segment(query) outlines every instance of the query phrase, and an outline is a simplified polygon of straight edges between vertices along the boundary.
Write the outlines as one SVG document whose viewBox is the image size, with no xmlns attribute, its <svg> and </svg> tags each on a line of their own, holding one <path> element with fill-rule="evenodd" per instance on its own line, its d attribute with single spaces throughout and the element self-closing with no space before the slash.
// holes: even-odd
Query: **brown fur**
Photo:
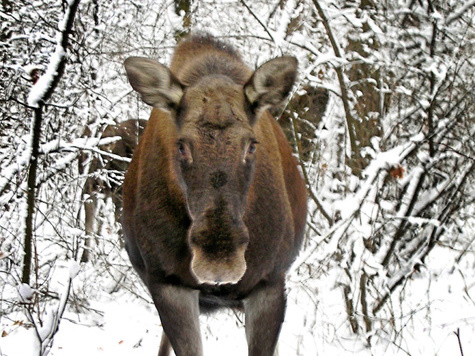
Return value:
<svg viewBox="0 0 475 356">
<path fill-rule="evenodd" d="M 123 186 L 124 196 L 123 229 L 127 249 L 132 263 L 151 293 L 160 315 L 164 329 L 177 355 L 203 355 L 197 323 L 198 300 L 203 311 L 221 306 L 243 306 L 246 314 L 246 330 L 250 355 L 273 355 L 285 310 L 284 275 L 298 252 L 303 238 L 306 218 L 306 190 L 290 147 L 280 127 L 265 109 L 283 100 L 289 91 L 295 77 L 295 60 L 289 57 L 269 61 L 253 74 L 231 47 L 208 36 L 194 36 L 177 46 L 169 72 L 166 68 L 149 60 L 133 59 L 125 62 L 129 80 L 145 101 L 155 106 L 144 134 L 135 152 Z M 169 343 L 164 339 L 159 355 L 166 355 Z"/>
</svg>

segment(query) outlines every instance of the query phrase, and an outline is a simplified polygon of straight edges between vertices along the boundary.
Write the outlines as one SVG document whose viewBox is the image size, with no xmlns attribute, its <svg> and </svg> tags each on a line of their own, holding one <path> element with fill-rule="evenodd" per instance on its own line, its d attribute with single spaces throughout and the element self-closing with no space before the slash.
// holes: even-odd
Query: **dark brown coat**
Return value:
<svg viewBox="0 0 475 356">
<path fill-rule="evenodd" d="M 284 275 L 297 254 L 303 238 L 306 219 L 306 190 L 290 148 L 281 129 L 266 109 L 281 104 L 288 94 L 296 77 L 297 61 L 292 57 L 280 57 L 265 63 L 253 73 L 231 47 L 209 36 L 197 35 L 184 40 L 176 49 L 170 69 L 152 60 L 135 57 L 126 60 L 125 65 L 130 83 L 146 103 L 154 106 L 148 125 L 134 155 L 124 182 L 123 230 L 127 250 L 133 265 L 150 291 L 161 318 L 165 333 L 159 355 L 168 355 L 168 339 L 177 356 L 202 356 L 198 316 L 200 311 L 222 306 L 244 307 L 249 355 L 273 355 L 285 310 Z"/>
</svg>

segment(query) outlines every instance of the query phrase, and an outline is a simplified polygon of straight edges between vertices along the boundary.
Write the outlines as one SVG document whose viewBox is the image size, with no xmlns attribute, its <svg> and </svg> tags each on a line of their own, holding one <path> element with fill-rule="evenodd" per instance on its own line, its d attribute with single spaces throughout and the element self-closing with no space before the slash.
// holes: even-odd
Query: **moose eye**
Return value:
<svg viewBox="0 0 475 356">
<path fill-rule="evenodd" d="M 176 146 L 177 148 L 177 154 L 179 159 L 188 163 L 191 163 L 192 161 L 192 156 L 189 148 L 186 143 L 182 142 L 183 141 L 178 141 Z"/>
<path fill-rule="evenodd" d="M 253 140 L 249 142 L 246 148 L 245 154 L 243 159 L 244 163 L 245 163 L 247 159 L 252 157 L 255 153 L 257 149 L 257 144 L 259 143 L 255 140 Z"/>
<path fill-rule="evenodd" d="M 177 144 L 177 149 L 179 154 L 181 155 L 185 155 L 186 153 L 186 149 L 184 144 L 180 142 L 178 143 Z"/>
</svg>

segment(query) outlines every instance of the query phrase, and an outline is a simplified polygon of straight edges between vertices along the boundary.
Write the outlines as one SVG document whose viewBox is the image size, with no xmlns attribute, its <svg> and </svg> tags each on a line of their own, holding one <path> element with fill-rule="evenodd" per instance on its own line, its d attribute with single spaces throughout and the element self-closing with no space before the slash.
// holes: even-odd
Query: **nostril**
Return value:
<svg viewBox="0 0 475 356">
<path fill-rule="evenodd" d="M 210 183 L 213 188 L 218 189 L 222 187 L 228 182 L 227 174 L 221 170 L 213 172 L 210 176 Z"/>
</svg>

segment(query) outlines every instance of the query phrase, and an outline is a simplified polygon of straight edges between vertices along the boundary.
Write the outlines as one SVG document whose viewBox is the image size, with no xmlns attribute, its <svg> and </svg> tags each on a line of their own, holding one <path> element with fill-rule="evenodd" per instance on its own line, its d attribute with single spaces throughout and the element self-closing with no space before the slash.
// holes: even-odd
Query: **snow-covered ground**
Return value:
<svg viewBox="0 0 475 356">
<path fill-rule="evenodd" d="M 473 280 L 473 276 L 465 276 L 459 271 L 445 268 L 453 263 L 449 254 L 433 254 L 428 264 L 433 268 L 431 276 L 425 269 L 405 285 L 406 295 L 403 300 L 397 300 L 399 294 L 395 292 L 392 302 L 395 326 L 401 331 L 390 336 L 384 335 L 383 330 L 375 330 L 370 347 L 349 332 L 341 290 L 338 286 L 339 276 L 330 272 L 318 279 L 308 283 L 298 274 L 290 276 L 288 283 L 289 298 L 286 320 L 283 326 L 279 346 L 279 355 L 459 355 L 458 331 L 465 356 L 475 354 L 475 304 L 471 298 L 474 284 L 467 284 L 467 280 Z M 93 289 L 87 307 L 76 305 L 73 298 L 63 317 L 50 354 L 54 356 L 145 355 L 156 355 L 160 341 L 161 329 L 159 316 L 140 284 L 137 292 L 146 298 L 140 298 L 124 289 L 109 293 L 115 283 L 110 278 L 104 277 L 97 286 L 97 291 Z M 205 355 L 247 355 L 242 315 L 235 314 L 229 310 L 201 318 L 202 333 L 204 340 Z M 24 313 L 3 317 L 1 328 L 5 333 L 0 340 L 0 356 L 34 355 L 38 346 L 34 329 L 18 325 L 19 320 L 27 324 Z M 82 270 L 73 283 L 73 289 L 79 289 L 93 272 L 93 266 L 82 266 Z M 58 276 L 66 274 L 66 266 L 58 269 Z M 381 325 L 385 324 L 387 320 L 381 320 Z M 475 262 L 465 260 L 466 264 Z"/>
</svg>

